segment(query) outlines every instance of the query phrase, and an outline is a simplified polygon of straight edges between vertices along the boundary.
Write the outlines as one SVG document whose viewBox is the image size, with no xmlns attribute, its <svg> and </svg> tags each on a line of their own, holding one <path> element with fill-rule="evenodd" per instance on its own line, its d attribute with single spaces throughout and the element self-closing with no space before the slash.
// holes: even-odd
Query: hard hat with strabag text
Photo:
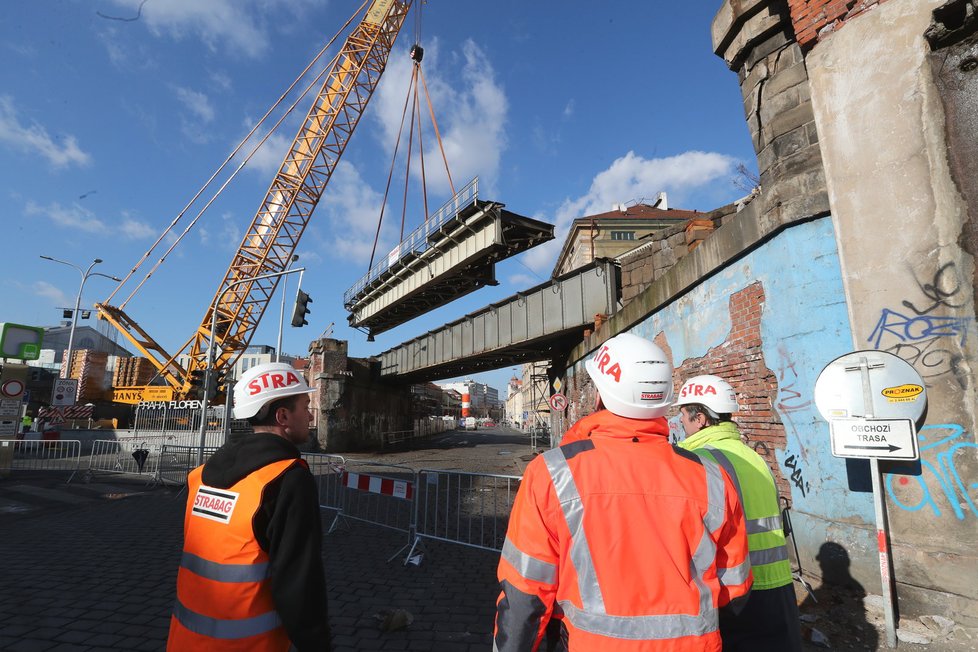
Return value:
<svg viewBox="0 0 978 652">
<path fill-rule="evenodd" d="M 672 402 L 673 390 L 672 376 L 673 367 L 663 350 L 651 341 L 629 333 L 622 333 L 606 341 L 591 359 L 585 362 L 585 367 L 596 387 L 606 408 L 614 414 L 632 419 L 649 419 L 664 416 Z"/>
</svg>

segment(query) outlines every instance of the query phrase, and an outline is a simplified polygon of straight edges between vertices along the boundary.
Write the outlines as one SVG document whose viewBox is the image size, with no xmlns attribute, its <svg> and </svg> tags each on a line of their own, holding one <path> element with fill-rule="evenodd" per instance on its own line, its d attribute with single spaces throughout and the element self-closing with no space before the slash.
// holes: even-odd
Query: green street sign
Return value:
<svg viewBox="0 0 978 652">
<path fill-rule="evenodd" d="M 11 323 L 0 323 L 0 357 L 24 360 L 37 360 L 40 354 L 44 331 L 43 327 L 34 327 Z"/>
</svg>

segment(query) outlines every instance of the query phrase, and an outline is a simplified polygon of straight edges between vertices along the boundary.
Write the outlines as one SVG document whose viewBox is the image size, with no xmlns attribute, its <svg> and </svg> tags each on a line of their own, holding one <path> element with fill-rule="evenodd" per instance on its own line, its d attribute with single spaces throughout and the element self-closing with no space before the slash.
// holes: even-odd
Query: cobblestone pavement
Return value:
<svg viewBox="0 0 978 652">
<path fill-rule="evenodd" d="M 162 650 L 165 644 L 181 545 L 181 524 L 185 494 L 166 488 L 147 489 L 140 484 L 116 483 L 107 495 L 84 498 L 83 502 L 54 499 L 54 495 L 74 496 L 86 489 L 55 484 L 43 477 L 0 481 L 0 490 L 6 497 L 9 486 L 34 487 L 46 494 L 33 496 L 34 509 L 0 513 L 0 557 L 5 561 L 0 588 L 0 651 Z M 420 566 L 402 564 L 405 555 L 386 561 L 408 542 L 404 533 L 353 522 L 325 537 L 324 556 L 330 593 L 330 616 L 336 650 L 487 650 L 490 646 L 496 589 L 495 570 L 499 556 L 489 551 L 431 542 Z M 414 616 L 409 627 L 389 632 L 381 631 L 379 614 L 399 608 Z"/>
<path fill-rule="evenodd" d="M 172 488 L 148 486 L 143 481 L 109 477 L 90 484 L 77 481 L 65 486 L 65 476 L 16 473 L 0 482 L 0 651 L 41 651 L 162 650 L 165 644 L 181 546 L 184 493 Z M 436 541 L 427 543 L 421 565 L 403 564 L 407 534 L 346 519 L 343 526 L 324 537 L 324 557 L 330 594 L 330 617 L 336 651 L 381 650 L 482 651 L 491 649 L 498 553 Z M 383 453 L 384 461 L 419 468 L 440 468 L 472 472 L 519 475 L 532 454 L 529 437 L 509 431 L 478 431 L 445 435 L 417 446 Z M 818 605 L 807 602 L 805 592 L 797 586 L 807 650 L 825 649 L 825 643 L 835 650 L 887 650 L 881 615 L 866 598 L 830 587 L 820 587 L 815 579 Z M 900 640 L 900 650 L 971 651 L 978 647 L 978 633 L 953 626 L 948 632 L 917 632 L 929 645 Z M 383 631 L 381 625 L 396 609 L 411 613 L 412 623 L 395 631 Z M 324 529 L 330 527 L 332 513 L 324 510 Z M 912 632 L 914 623 L 901 622 L 903 633 Z M 378 453 L 370 453 L 355 457 L 379 458 Z"/>
</svg>

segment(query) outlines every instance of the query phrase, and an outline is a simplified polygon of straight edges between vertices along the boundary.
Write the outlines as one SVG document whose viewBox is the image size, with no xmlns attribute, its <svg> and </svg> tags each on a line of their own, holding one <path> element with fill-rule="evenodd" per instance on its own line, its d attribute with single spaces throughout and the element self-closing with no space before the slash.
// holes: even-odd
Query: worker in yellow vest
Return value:
<svg viewBox="0 0 978 652">
<path fill-rule="evenodd" d="M 680 389 L 676 403 L 686 438 L 678 445 L 719 464 L 731 478 L 740 497 L 746 522 L 754 582 L 749 599 L 738 609 L 721 610 L 719 625 L 724 652 L 798 652 L 802 650 L 799 616 L 775 481 L 764 459 L 743 442 L 738 428 L 730 417 L 739 410 L 735 391 L 729 383 L 714 375 L 701 375 L 689 379 Z"/>
<path fill-rule="evenodd" d="M 205 464 L 189 473 L 182 559 L 177 578 L 177 598 L 171 622 L 167 650 L 172 652 L 201 651 L 238 651 L 285 652 L 289 650 L 330 650 L 326 587 L 321 552 L 322 531 L 317 486 L 297 447 L 309 439 L 310 389 L 297 370 L 285 363 L 267 363 L 250 368 L 234 386 L 234 418 L 249 420 L 255 432 L 235 434 Z"/>
</svg>

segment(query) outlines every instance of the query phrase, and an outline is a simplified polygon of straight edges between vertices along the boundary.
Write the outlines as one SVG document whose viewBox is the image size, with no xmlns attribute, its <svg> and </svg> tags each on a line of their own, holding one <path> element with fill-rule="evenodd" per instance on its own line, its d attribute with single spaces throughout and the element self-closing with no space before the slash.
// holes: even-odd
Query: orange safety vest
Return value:
<svg viewBox="0 0 978 652">
<path fill-rule="evenodd" d="M 284 652 L 292 646 L 273 604 L 268 573 L 269 557 L 255 538 L 252 521 L 260 506 L 263 493 L 267 485 L 301 460 L 289 459 L 272 463 L 251 473 L 228 489 L 210 487 L 202 483 L 202 465 L 188 475 L 188 501 L 185 518 L 185 539 L 182 559 L 177 578 L 177 599 L 171 619 L 167 650 L 177 652 L 201 650 L 221 652 L 241 651 Z"/>
<path fill-rule="evenodd" d="M 718 608 L 749 591 L 752 580 L 743 511 L 731 481 L 716 463 L 669 445 L 666 419 L 633 420 L 602 411 L 588 418 L 591 436 L 544 453 L 528 465 L 514 502 L 498 571 L 502 591 L 497 604 L 494 651 L 537 649 L 550 618 L 558 618 L 566 629 L 569 650 L 719 652 Z"/>
</svg>

